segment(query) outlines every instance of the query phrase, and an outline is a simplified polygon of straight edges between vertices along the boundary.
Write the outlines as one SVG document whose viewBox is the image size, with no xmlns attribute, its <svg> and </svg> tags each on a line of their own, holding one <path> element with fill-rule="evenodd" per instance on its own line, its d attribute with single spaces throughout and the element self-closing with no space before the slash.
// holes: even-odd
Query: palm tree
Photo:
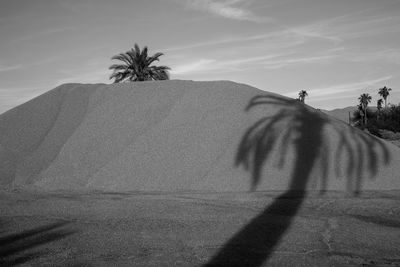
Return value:
<svg viewBox="0 0 400 267">
<path fill-rule="evenodd" d="M 298 96 L 299 94 L 299 98 L 300 102 L 304 102 L 303 103 L 305 102 L 305 97 L 309 95 L 307 94 L 306 90 L 300 90 Z"/>
<path fill-rule="evenodd" d="M 383 98 L 385 102 L 385 109 L 387 106 L 387 98 L 389 95 L 389 91 L 393 90 L 391 88 L 387 88 L 385 85 L 384 87 L 379 89 L 378 94 L 383 97 Z"/>
<path fill-rule="evenodd" d="M 367 107 L 370 102 L 371 102 L 372 98 L 368 93 L 363 93 L 358 99 L 360 102 L 360 106 L 363 112 L 364 116 L 364 125 L 368 124 L 367 123 Z"/>
<path fill-rule="evenodd" d="M 125 53 L 121 53 L 112 57 L 111 60 L 118 60 L 122 61 L 122 64 L 113 64 L 108 68 L 113 71 L 109 79 L 115 79 L 113 83 L 118 83 L 124 81 L 137 81 L 160 80 L 168 80 L 169 78 L 168 70 L 170 70 L 170 68 L 166 66 L 151 66 L 152 62 L 159 61 L 159 57 L 163 55 L 163 53 L 157 53 L 152 56 L 148 56 L 148 48 L 145 46 L 142 51 L 136 43 L 133 48 Z"/>
<path fill-rule="evenodd" d="M 382 105 L 383 101 L 384 100 L 381 99 L 377 100 L 377 111 L 378 109 L 377 116 L 377 120 L 379 120 L 381 109 L 382 111 Z"/>
<path fill-rule="evenodd" d="M 377 108 L 380 113 L 381 108 L 382 110 L 382 105 L 383 101 L 384 100 L 380 99 L 377 101 Z"/>
<path fill-rule="evenodd" d="M 361 118 L 361 124 L 365 123 L 364 122 L 364 113 L 363 108 L 361 104 L 358 104 L 357 106 L 357 110 L 359 115 Z M 355 119 L 357 116 L 355 114 L 357 113 L 354 113 L 354 115 Z"/>
</svg>

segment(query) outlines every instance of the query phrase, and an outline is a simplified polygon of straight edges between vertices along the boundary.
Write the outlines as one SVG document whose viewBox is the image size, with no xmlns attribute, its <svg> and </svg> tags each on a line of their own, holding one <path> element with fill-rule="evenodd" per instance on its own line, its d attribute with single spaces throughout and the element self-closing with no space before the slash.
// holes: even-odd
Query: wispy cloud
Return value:
<svg viewBox="0 0 400 267">
<path fill-rule="evenodd" d="M 391 33 L 400 32 L 400 16 L 383 17 L 379 15 L 370 14 L 376 10 L 368 9 L 318 21 L 311 23 L 297 26 L 279 27 L 278 29 L 265 33 L 252 35 L 228 36 L 212 40 L 165 48 L 161 51 L 170 52 L 200 48 L 211 46 L 230 45 L 246 43 L 265 47 L 265 50 L 273 48 L 282 49 L 290 47 L 298 47 L 308 45 L 303 49 L 309 49 L 311 43 L 312 44 L 323 49 L 343 47 L 349 48 L 348 40 L 367 37 L 387 33 Z M 193 7 L 206 6 L 211 5 L 216 1 L 203 1 L 198 0 L 189 2 Z M 236 0 L 234 1 L 222 1 L 231 5 L 242 1 Z M 316 42 L 327 41 L 325 44 Z"/>
<path fill-rule="evenodd" d="M 367 9 L 323 20 L 300 26 L 289 28 L 295 33 L 306 36 L 322 38 L 338 43 L 350 39 L 362 38 L 390 33 L 396 33 L 400 32 L 400 16 L 384 16 L 380 14 L 379 15 L 375 14 L 376 9 Z"/>
<path fill-rule="evenodd" d="M 396 48 L 390 48 L 377 51 L 376 50 L 358 51 L 361 49 L 359 49 L 354 48 L 350 50 L 351 54 L 347 55 L 347 60 L 358 63 L 367 62 L 371 63 L 372 62 L 376 61 L 377 62 L 382 62 L 395 64 L 400 65 L 400 49 Z"/>
<path fill-rule="evenodd" d="M 306 64 L 309 63 L 315 63 L 319 62 L 319 63 L 328 61 L 333 59 L 337 56 L 333 55 L 325 55 L 323 56 L 317 56 L 301 57 L 284 59 L 271 61 L 266 61 L 264 64 L 264 68 L 275 69 L 291 66 L 296 65 L 300 63 Z"/>
<path fill-rule="evenodd" d="M 315 38 L 334 39 L 334 37 L 323 36 L 321 35 L 317 37 L 317 33 L 313 34 L 309 33 L 307 34 L 299 29 L 290 28 L 286 28 L 281 30 L 272 31 L 268 33 L 251 35 L 229 36 L 212 40 L 202 42 L 198 42 L 190 44 L 168 47 L 160 50 L 167 52 L 172 52 L 212 46 L 227 45 L 231 45 L 245 43 L 255 44 L 262 45 L 262 47 L 270 49 L 272 47 L 281 49 L 301 45 Z M 258 41 L 260 42 L 253 42 Z"/>
<path fill-rule="evenodd" d="M 21 65 L 17 65 L 9 66 L 0 65 L 0 72 L 5 72 L 14 70 L 22 68 L 22 66 Z"/>
<path fill-rule="evenodd" d="M 252 36 L 250 37 L 245 37 L 241 38 L 235 37 L 229 37 L 212 40 L 203 42 L 199 42 L 191 44 L 176 46 L 170 47 L 163 49 L 162 50 L 162 51 L 167 52 L 183 50 L 189 49 L 198 48 L 209 46 L 213 46 L 218 45 L 232 43 L 237 42 L 241 42 L 249 40 L 253 40 L 253 38 L 256 38 L 261 39 L 265 37 L 263 36 Z"/>
<path fill-rule="evenodd" d="M 300 64 L 323 62 L 336 57 L 332 55 L 319 56 L 301 57 L 287 57 L 292 53 L 286 53 L 284 54 L 272 54 L 263 56 L 259 56 L 235 59 L 233 60 L 201 59 L 188 63 L 172 66 L 171 74 L 176 75 L 186 75 L 204 73 L 227 72 L 248 70 L 253 69 L 260 69 L 264 68 L 271 69 L 275 69 L 287 67 Z"/>
<path fill-rule="evenodd" d="M 25 42 L 34 39 L 40 38 L 51 35 L 61 33 L 68 31 L 75 30 L 75 28 L 73 27 L 62 27 L 58 28 L 52 28 L 30 34 L 27 34 L 19 37 L 11 41 L 15 43 L 18 42 Z"/>
<path fill-rule="evenodd" d="M 241 0 L 188 0 L 186 5 L 190 8 L 205 11 L 217 16 L 235 20 L 247 21 L 258 22 L 265 22 L 272 21 L 272 19 L 267 17 L 261 17 L 257 16 L 247 9 L 243 7 L 245 1 Z"/>
<path fill-rule="evenodd" d="M 186 63 L 172 67 L 171 74 L 176 75 L 187 75 L 189 74 L 225 72 L 239 71 L 247 69 L 255 68 L 255 67 L 259 68 L 269 60 L 284 55 L 282 54 L 272 54 L 270 55 L 241 58 L 232 60 L 202 59 L 197 60 L 189 63 Z"/>
<path fill-rule="evenodd" d="M 320 39 L 324 39 L 332 42 L 336 44 L 340 43 L 343 40 L 337 36 L 327 34 L 321 31 L 319 31 L 315 29 L 312 29 L 314 28 L 309 26 L 307 27 L 295 27 L 289 28 L 286 30 L 305 39 L 314 38 Z"/>
<path fill-rule="evenodd" d="M 217 60 L 211 59 L 201 59 L 196 61 L 184 64 L 179 65 L 171 69 L 171 74 L 175 75 L 179 75 L 200 72 L 207 70 L 210 70 L 211 65 Z"/>
</svg>

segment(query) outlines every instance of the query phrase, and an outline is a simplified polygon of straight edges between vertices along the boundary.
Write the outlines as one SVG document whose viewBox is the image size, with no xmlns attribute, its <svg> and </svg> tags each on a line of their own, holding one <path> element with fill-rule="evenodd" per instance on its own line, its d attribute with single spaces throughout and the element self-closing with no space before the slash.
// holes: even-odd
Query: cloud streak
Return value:
<svg viewBox="0 0 400 267">
<path fill-rule="evenodd" d="M 287 57 L 292 53 L 288 53 L 284 54 L 272 54 L 264 56 L 259 56 L 235 59 L 233 60 L 201 59 L 191 62 L 175 66 L 172 66 L 171 75 L 187 75 L 199 73 L 203 74 L 208 73 L 240 71 L 254 69 L 260 69 L 264 68 L 269 69 L 275 69 L 293 66 L 297 64 L 320 63 L 334 58 L 334 55 L 315 56 L 305 57 Z"/>
<path fill-rule="evenodd" d="M 280 60 L 270 61 L 265 62 L 264 67 L 264 68 L 275 69 L 287 67 L 301 63 L 307 64 L 312 63 L 320 63 L 328 61 L 333 59 L 337 57 L 334 55 L 326 55 L 324 56 L 317 56 L 301 57 L 284 59 Z"/>
<path fill-rule="evenodd" d="M 267 22 L 273 20 L 270 18 L 257 16 L 250 11 L 242 7 L 244 0 L 187 0 L 187 6 L 192 9 L 195 9 L 204 11 L 220 17 L 226 18 L 234 20 L 244 21 L 261 22 Z"/>
<path fill-rule="evenodd" d="M 9 66 L 0 65 L 0 72 L 4 72 L 16 70 L 22 68 L 22 66 L 21 65 L 17 65 Z"/>
<path fill-rule="evenodd" d="M 295 33 L 306 36 L 322 38 L 333 41 L 336 44 L 340 43 L 346 40 L 368 37 L 391 33 L 399 33 L 400 29 L 398 26 L 400 22 L 400 16 L 389 16 L 375 15 L 376 9 L 366 9 L 368 10 L 363 10 L 315 22 L 305 25 L 288 28 Z"/>
<path fill-rule="evenodd" d="M 35 39 L 41 38 L 49 36 L 56 34 L 63 33 L 68 31 L 72 31 L 76 29 L 77 28 L 71 27 L 63 27 L 59 28 L 54 28 L 48 29 L 38 32 L 36 32 L 32 34 L 27 34 L 19 37 L 11 41 L 15 43 L 18 42 L 24 42 L 29 41 Z"/>
<path fill-rule="evenodd" d="M 304 44 L 313 39 L 318 38 L 327 39 L 331 40 L 335 38 L 321 35 L 302 32 L 299 30 L 291 28 L 286 28 L 286 29 L 274 31 L 268 33 L 262 34 L 248 35 L 244 35 L 233 37 L 228 37 L 212 40 L 177 46 L 169 47 L 162 49 L 162 51 L 167 52 L 173 52 L 177 51 L 193 49 L 205 47 L 209 47 L 223 45 L 231 45 L 245 43 L 257 44 L 260 45 L 263 41 L 262 47 L 267 48 L 276 48 L 283 49 L 288 47 L 292 47 Z M 258 41 L 256 43 L 253 41 Z"/>
<path fill-rule="evenodd" d="M 347 59 L 352 62 L 361 63 L 369 62 L 371 65 L 371 62 L 383 62 L 400 65 L 400 49 L 396 48 L 382 49 L 384 50 L 375 51 L 377 50 L 369 51 L 359 51 L 355 48 L 351 50 L 351 54 L 347 55 Z"/>
<path fill-rule="evenodd" d="M 178 65 L 172 68 L 171 74 L 176 75 L 184 75 L 200 73 L 214 73 L 218 72 L 220 73 L 224 72 L 239 71 L 246 69 L 255 68 L 255 67 L 259 68 L 269 60 L 284 55 L 282 54 L 271 54 L 271 55 L 251 57 L 229 60 L 203 59 L 202 59 L 189 63 Z"/>
</svg>

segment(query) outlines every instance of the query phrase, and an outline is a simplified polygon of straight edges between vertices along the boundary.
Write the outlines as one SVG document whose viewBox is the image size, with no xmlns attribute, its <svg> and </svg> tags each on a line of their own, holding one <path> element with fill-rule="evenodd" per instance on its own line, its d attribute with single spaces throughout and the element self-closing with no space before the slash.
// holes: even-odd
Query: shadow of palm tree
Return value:
<svg viewBox="0 0 400 267">
<path fill-rule="evenodd" d="M 62 239 L 70 235 L 75 233 L 75 231 L 65 228 L 65 226 L 70 223 L 65 222 L 59 222 L 50 224 L 21 232 L 19 233 L 0 236 L 0 266 L 13 266 L 25 263 L 29 261 L 47 254 L 41 250 L 28 251 L 42 245 Z"/>
<path fill-rule="evenodd" d="M 290 225 L 294 217 L 300 208 L 306 195 L 312 172 L 318 171 L 319 183 L 320 187 L 319 191 L 322 195 L 326 191 L 330 165 L 329 150 L 330 139 L 324 133 L 326 125 L 338 136 L 339 142 L 334 155 L 336 161 L 345 159 L 345 174 L 347 178 L 346 188 L 355 194 L 360 193 L 364 171 L 368 172 L 373 176 L 377 173 L 379 154 L 383 157 L 383 161 L 386 165 L 390 159 L 388 150 L 380 140 L 365 134 L 356 129 L 351 129 L 346 125 L 334 122 L 324 114 L 297 101 L 273 95 L 262 95 L 253 97 L 246 108 L 247 112 L 258 106 L 267 105 L 275 109 L 277 113 L 260 119 L 246 131 L 241 141 L 237 152 L 235 166 L 242 166 L 252 174 L 251 189 L 255 190 L 261 181 L 263 167 L 272 155 L 274 150 L 279 152 L 278 167 L 282 168 L 288 161 L 288 153 L 293 155 L 290 161 L 292 165 L 290 180 L 286 191 L 275 199 L 272 204 L 254 218 L 229 240 L 223 246 L 205 266 L 260 266 L 266 262 L 281 238 Z M 341 175 L 342 169 L 333 165 L 336 175 Z M 294 149 L 289 153 L 290 148 Z"/>
</svg>

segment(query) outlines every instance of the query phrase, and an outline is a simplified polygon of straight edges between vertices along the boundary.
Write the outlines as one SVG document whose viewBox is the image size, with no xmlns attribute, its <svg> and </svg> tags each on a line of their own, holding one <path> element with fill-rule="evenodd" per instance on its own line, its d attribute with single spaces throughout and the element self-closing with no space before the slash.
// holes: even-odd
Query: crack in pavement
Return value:
<svg viewBox="0 0 400 267">
<path fill-rule="evenodd" d="M 328 253 L 334 252 L 333 251 L 333 249 L 331 245 L 332 237 L 332 231 L 338 228 L 338 219 L 336 218 L 328 218 L 326 222 L 327 227 L 325 229 L 321 234 L 322 236 L 322 242 L 326 245 L 328 249 Z"/>
</svg>

